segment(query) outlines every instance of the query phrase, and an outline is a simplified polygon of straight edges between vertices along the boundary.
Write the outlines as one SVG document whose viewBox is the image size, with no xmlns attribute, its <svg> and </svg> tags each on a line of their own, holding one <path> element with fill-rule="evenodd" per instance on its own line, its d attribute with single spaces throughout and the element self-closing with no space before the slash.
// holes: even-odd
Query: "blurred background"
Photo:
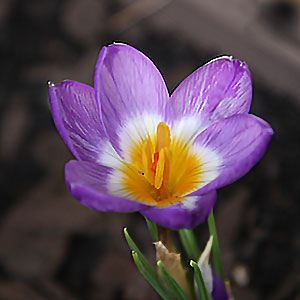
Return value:
<svg viewBox="0 0 300 300">
<path fill-rule="evenodd" d="M 212 58 L 226 54 L 246 61 L 252 73 L 254 93 L 251 111 L 269 122 L 274 129 L 275 135 L 264 158 L 241 180 L 219 191 L 215 213 L 225 269 L 237 300 L 292 300 L 300 299 L 299 248 L 300 133 L 300 0 L 262 0 L 39 0 L 0 0 L 0 174 L 1 190 L 0 213 L 0 299 L 137 299 L 159 299 L 140 275 L 130 257 L 130 253 L 122 234 L 123 227 L 127 226 L 132 236 L 150 259 L 154 257 L 154 250 L 143 218 L 137 214 L 102 214 L 83 208 L 70 196 L 63 179 L 64 165 L 72 156 L 55 129 L 48 106 L 47 80 L 58 82 L 64 79 L 71 79 L 93 85 L 93 70 L 100 48 L 113 41 L 121 41 L 131 44 L 148 55 L 156 64 L 164 76 L 170 91 L 191 72 Z M 196 229 L 199 242 L 203 248 L 208 237 L 206 224 Z"/>
</svg>

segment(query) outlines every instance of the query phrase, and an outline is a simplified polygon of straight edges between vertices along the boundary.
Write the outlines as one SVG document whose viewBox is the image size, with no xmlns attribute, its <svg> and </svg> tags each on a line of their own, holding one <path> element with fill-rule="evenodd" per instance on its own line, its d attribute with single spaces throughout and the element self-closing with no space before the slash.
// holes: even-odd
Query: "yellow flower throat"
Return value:
<svg viewBox="0 0 300 300">
<path fill-rule="evenodd" d="M 129 197 L 140 202 L 162 206 L 167 205 L 181 201 L 183 196 L 197 188 L 201 182 L 202 168 L 202 164 L 196 152 L 192 150 L 191 142 L 184 141 L 177 138 L 172 138 L 169 127 L 165 123 L 161 122 L 157 125 L 156 134 L 150 136 L 138 143 L 135 143 L 131 149 L 130 156 L 130 162 L 123 165 L 121 172 L 123 173 L 122 180 L 122 191 L 126 192 Z"/>
</svg>

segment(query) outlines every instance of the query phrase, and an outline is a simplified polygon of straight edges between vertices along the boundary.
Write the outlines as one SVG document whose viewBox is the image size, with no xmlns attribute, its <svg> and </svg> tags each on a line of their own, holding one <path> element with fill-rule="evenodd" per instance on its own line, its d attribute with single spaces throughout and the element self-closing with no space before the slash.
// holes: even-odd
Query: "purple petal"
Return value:
<svg viewBox="0 0 300 300">
<path fill-rule="evenodd" d="M 153 222 L 165 227 L 177 230 L 178 229 L 187 228 L 191 229 L 195 227 L 205 220 L 210 212 L 215 202 L 216 198 L 216 191 L 211 191 L 210 193 L 200 196 L 189 198 L 191 197 L 186 197 L 186 203 L 180 203 L 161 208 L 157 207 L 150 208 L 145 210 L 141 211 L 141 214 L 148 218 Z"/>
<path fill-rule="evenodd" d="M 148 114 L 163 116 L 164 114 L 165 106 L 169 96 L 165 83 L 160 73 L 150 59 L 134 48 L 128 45 L 122 44 L 113 44 L 101 49 L 95 71 L 94 84 L 97 98 L 101 107 L 102 119 L 108 136 L 113 146 L 120 155 L 121 151 L 119 144 L 119 137 L 120 127 L 125 127 L 129 120 Z"/>
<path fill-rule="evenodd" d="M 64 141 L 74 155 L 79 160 L 96 161 L 103 143 L 103 141 L 106 137 L 100 120 L 98 108 L 95 98 L 94 88 L 75 81 L 64 81 L 56 85 L 52 84 L 49 85 L 49 93 L 50 105 L 54 121 L 57 128 Z"/>
<path fill-rule="evenodd" d="M 269 143 L 273 133 L 273 131 L 269 124 L 255 116 L 246 114 L 242 114 L 227 118 L 215 123 L 199 134 L 194 143 L 195 143 L 201 147 L 206 147 L 217 154 L 221 161 L 218 169 L 219 173 L 218 177 L 199 190 L 190 194 L 191 195 L 200 195 L 219 188 L 233 182 L 241 177 L 249 171 L 258 161 L 264 153 Z"/>
<path fill-rule="evenodd" d="M 221 278 L 213 271 L 212 270 L 213 278 L 213 289 L 211 294 L 213 299 L 214 300 L 228 300 L 228 296 L 225 285 Z"/>
<path fill-rule="evenodd" d="M 236 59 L 229 57 L 221 57 L 211 61 L 198 69 L 183 81 L 174 91 L 168 104 L 167 113 L 172 113 L 175 120 L 179 119 L 186 115 L 197 116 L 201 115 L 199 126 L 203 126 L 204 119 L 208 123 L 216 120 L 234 115 L 248 112 L 250 107 L 252 95 L 251 75 L 246 64 Z"/>
<path fill-rule="evenodd" d="M 107 185 L 107 181 L 109 176 L 113 170 L 111 168 L 94 163 L 89 162 L 72 160 L 66 164 L 65 171 L 65 179 L 68 187 L 72 195 L 83 205 L 93 209 L 105 212 L 130 212 L 137 211 L 150 207 L 144 204 L 108 194 Z"/>
</svg>

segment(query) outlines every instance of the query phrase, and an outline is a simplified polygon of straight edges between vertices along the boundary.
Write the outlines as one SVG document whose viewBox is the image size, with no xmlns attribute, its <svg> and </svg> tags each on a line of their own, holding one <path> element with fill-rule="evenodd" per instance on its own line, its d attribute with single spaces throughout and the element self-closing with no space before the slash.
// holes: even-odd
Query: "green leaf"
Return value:
<svg viewBox="0 0 300 300">
<path fill-rule="evenodd" d="M 145 257 L 139 249 L 128 233 L 127 228 L 124 228 L 124 234 L 127 242 L 132 251 L 132 256 L 137 267 L 141 273 L 148 282 L 158 293 L 163 299 L 167 300 L 171 300 L 171 298 L 166 291 L 155 269 L 154 268 Z"/>
<path fill-rule="evenodd" d="M 188 229 L 182 229 L 178 231 L 180 239 L 185 251 L 187 254 L 189 259 L 194 259 L 192 260 L 198 261 L 198 260 L 200 256 L 200 250 L 197 243 L 195 236 L 193 231 Z"/>
<path fill-rule="evenodd" d="M 156 223 L 154 223 L 147 218 L 145 217 L 146 222 L 149 230 L 152 236 L 153 242 L 157 242 L 159 241 L 158 228 Z"/>
<path fill-rule="evenodd" d="M 127 228 L 124 228 L 124 235 L 129 246 L 131 250 L 136 252 L 138 255 L 140 260 L 144 267 L 151 276 L 158 279 L 158 275 L 155 269 L 154 268 L 145 257 L 139 249 L 128 233 Z"/>
<path fill-rule="evenodd" d="M 137 253 L 138 252 L 132 251 L 132 256 L 136 265 L 140 272 L 143 276 L 148 282 L 156 291 L 164 300 L 170 300 L 172 299 L 167 293 L 161 284 L 157 279 L 158 278 L 153 278 L 145 269 Z"/>
<path fill-rule="evenodd" d="M 210 235 L 213 235 L 212 253 L 213 265 L 215 272 L 222 278 L 223 282 L 225 278 L 223 269 L 222 264 L 220 253 L 218 238 L 216 228 L 213 212 L 213 210 L 212 209 L 208 217 L 208 223 Z"/>
<path fill-rule="evenodd" d="M 191 260 L 190 263 L 190 265 L 194 268 L 195 278 L 197 284 L 200 297 L 201 300 L 212 300 L 212 298 L 210 294 L 207 290 L 201 273 L 200 269 L 198 265 L 195 261 Z"/>
<path fill-rule="evenodd" d="M 168 287 L 171 292 L 172 292 L 176 299 L 181 300 L 190 300 L 190 299 L 173 277 L 172 277 L 166 269 L 162 262 L 163 261 L 158 261 L 157 264 L 160 269 L 161 269 L 164 280 Z"/>
</svg>

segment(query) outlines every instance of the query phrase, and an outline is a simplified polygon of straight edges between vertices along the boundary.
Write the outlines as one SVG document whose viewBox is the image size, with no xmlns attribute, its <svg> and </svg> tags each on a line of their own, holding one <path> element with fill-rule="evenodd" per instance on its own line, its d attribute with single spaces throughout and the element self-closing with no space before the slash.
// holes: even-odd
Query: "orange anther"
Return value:
<svg viewBox="0 0 300 300">
<path fill-rule="evenodd" d="M 170 145 L 171 140 L 170 131 L 169 127 L 163 122 L 160 122 L 157 127 L 156 147 L 156 152 L 159 152 L 162 148 L 167 147 L 171 146 Z"/>
</svg>

